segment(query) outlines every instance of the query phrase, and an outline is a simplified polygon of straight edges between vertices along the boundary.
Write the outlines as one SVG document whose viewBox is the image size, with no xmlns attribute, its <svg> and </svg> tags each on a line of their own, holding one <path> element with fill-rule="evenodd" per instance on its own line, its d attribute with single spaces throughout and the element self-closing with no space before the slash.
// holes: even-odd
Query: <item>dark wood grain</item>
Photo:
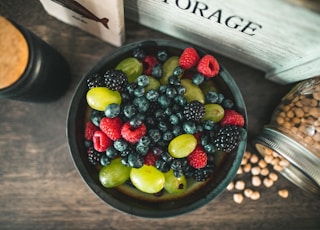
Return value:
<svg viewBox="0 0 320 230">
<path fill-rule="evenodd" d="M 0 229 L 184 229 L 320 229 L 320 203 L 319 198 L 305 192 L 295 186 L 281 176 L 274 186 L 269 189 L 261 187 L 261 198 L 257 201 L 246 200 L 240 205 L 233 203 L 231 192 L 225 191 L 215 200 L 200 209 L 182 216 L 163 220 L 138 218 L 121 213 L 104 203 L 92 193 L 82 180 L 73 164 L 69 151 L 66 136 L 66 119 L 70 101 L 76 86 L 80 80 L 100 58 L 116 48 L 80 30 L 65 24 L 46 14 L 39 1 L 10 0 L 12 1 L 0 1 L 0 14 L 12 19 L 31 30 L 58 50 L 66 59 L 71 66 L 72 80 L 69 89 L 63 97 L 53 103 L 38 104 L 6 100 L 1 100 L 0 115 Z M 218 59 L 234 77 L 242 92 L 247 106 L 249 121 L 249 134 L 248 150 L 253 151 L 252 140 L 257 135 L 264 124 L 268 123 L 271 113 L 285 92 L 289 90 L 291 86 L 282 86 L 271 82 L 264 79 L 264 73 L 227 58 L 222 55 L 217 55 Z M 149 29 L 130 21 L 126 21 L 126 43 L 151 38 L 159 38 L 174 39 L 164 34 Z M 290 194 L 286 200 L 277 196 L 277 190 L 284 187 L 289 188 Z"/>
</svg>

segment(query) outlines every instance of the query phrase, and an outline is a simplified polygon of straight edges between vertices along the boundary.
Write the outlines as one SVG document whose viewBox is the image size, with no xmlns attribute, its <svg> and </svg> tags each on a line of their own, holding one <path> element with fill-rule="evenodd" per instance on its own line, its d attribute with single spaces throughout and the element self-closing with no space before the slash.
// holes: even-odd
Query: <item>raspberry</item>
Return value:
<svg viewBox="0 0 320 230">
<path fill-rule="evenodd" d="M 201 58 L 197 66 L 197 71 L 206 77 L 212 77 L 216 76 L 219 72 L 220 68 L 218 61 L 211 55 L 207 54 Z"/>
<path fill-rule="evenodd" d="M 160 157 L 151 152 L 147 153 L 144 157 L 144 164 L 149 165 L 155 166 L 156 164 L 156 162 L 159 158 Z"/>
<path fill-rule="evenodd" d="M 99 130 L 95 132 L 93 136 L 93 145 L 95 150 L 99 152 L 104 152 L 109 147 L 113 144 L 112 140 L 108 138 L 106 134 L 103 131 Z"/>
<path fill-rule="evenodd" d="M 119 117 L 111 118 L 105 117 L 101 119 L 100 124 L 100 128 L 110 139 L 114 141 L 121 138 L 121 133 L 122 121 Z"/>
<path fill-rule="evenodd" d="M 181 55 L 179 59 L 179 64 L 181 68 L 185 69 L 189 69 L 197 65 L 198 62 L 200 58 L 197 52 L 194 48 L 190 47 L 189 47 L 185 49 L 184 50 Z"/>
<path fill-rule="evenodd" d="M 144 74 L 147 75 L 151 75 L 152 73 L 153 68 L 156 64 L 160 64 L 159 63 L 158 59 L 154 56 L 145 56 L 142 61 L 144 66 L 143 71 Z"/>
<path fill-rule="evenodd" d="M 187 158 L 190 166 L 192 166 L 194 168 L 199 169 L 205 167 L 207 164 L 207 155 L 204 150 L 199 144 L 192 153 L 191 151 L 191 155 L 190 153 Z"/>
<path fill-rule="evenodd" d="M 245 122 L 244 117 L 243 115 L 234 110 L 230 109 L 225 109 L 224 114 L 224 116 L 220 122 L 221 126 L 231 125 L 240 126 L 238 127 L 243 127 Z"/>
<path fill-rule="evenodd" d="M 146 134 L 147 130 L 146 126 L 142 123 L 138 126 L 134 128 L 130 125 L 130 122 L 126 122 L 122 127 L 121 130 L 121 134 L 124 139 L 130 143 L 133 144 L 138 142 L 140 138 Z"/>
<path fill-rule="evenodd" d="M 86 140 L 90 140 L 91 141 L 93 137 L 95 131 L 99 130 L 100 129 L 96 126 L 90 121 L 89 120 L 86 124 L 85 128 L 85 132 L 84 136 Z"/>
</svg>

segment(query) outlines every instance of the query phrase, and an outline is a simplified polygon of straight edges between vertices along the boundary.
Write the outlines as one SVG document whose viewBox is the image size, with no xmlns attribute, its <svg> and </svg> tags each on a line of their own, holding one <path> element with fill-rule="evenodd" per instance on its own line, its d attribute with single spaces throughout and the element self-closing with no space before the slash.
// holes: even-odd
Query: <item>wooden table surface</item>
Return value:
<svg viewBox="0 0 320 230">
<path fill-rule="evenodd" d="M 1 99 L 0 117 L 0 229 L 183 229 L 320 229 L 320 198 L 303 191 L 281 176 L 272 188 L 260 187 L 261 198 L 256 201 L 246 199 L 240 205 L 233 202 L 231 191 L 225 191 L 216 199 L 199 209 L 181 216 L 165 219 L 148 219 L 127 215 L 119 212 L 101 201 L 84 183 L 73 164 L 66 137 L 66 120 L 69 104 L 76 86 L 81 79 L 100 58 L 116 48 L 80 30 L 65 24 L 48 15 L 42 7 L 39 1 L 30 1 L 16 0 L 6 1 L 0 0 L 0 14 L 14 20 L 32 31 L 59 51 L 66 59 L 71 67 L 72 81 L 66 94 L 57 101 L 44 104 L 30 103 Z M 264 73 L 218 54 L 217 56 L 220 62 L 233 76 L 243 94 L 247 107 L 249 122 L 249 132 L 248 151 L 255 152 L 251 142 L 268 121 L 273 110 L 281 98 L 291 87 L 277 84 L 264 79 Z M 130 21 L 126 21 L 126 43 L 152 38 L 175 39 L 159 32 L 152 30 Z M 286 200 L 277 196 L 277 189 L 287 188 L 290 194 Z"/>
</svg>

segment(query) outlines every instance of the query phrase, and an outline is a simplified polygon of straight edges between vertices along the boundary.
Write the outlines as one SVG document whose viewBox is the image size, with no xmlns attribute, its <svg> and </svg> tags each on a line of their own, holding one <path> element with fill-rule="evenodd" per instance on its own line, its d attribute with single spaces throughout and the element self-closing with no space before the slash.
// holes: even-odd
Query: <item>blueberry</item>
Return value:
<svg viewBox="0 0 320 230">
<path fill-rule="evenodd" d="M 151 75 L 157 79 L 160 79 L 162 76 L 163 72 L 162 65 L 160 64 L 156 64 L 152 67 L 152 71 Z"/>
<path fill-rule="evenodd" d="M 145 86 L 149 85 L 149 77 L 146 75 L 140 75 L 137 79 L 137 81 L 136 79 L 138 85 L 141 87 L 147 87 Z"/>
<path fill-rule="evenodd" d="M 157 55 L 157 59 L 161 62 L 163 62 L 167 60 L 168 56 L 168 55 L 167 51 L 163 50 L 159 50 L 161 51 L 158 51 Z"/>
<path fill-rule="evenodd" d="M 215 104 L 213 103 L 218 103 L 219 97 L 217 92 L 213 91 L 208 91 L 205 96 L 207 102 L 210 103 Z"/>
<path fill-rule="evenodd" d="M 203 144 L 203 149 L 204 147 L 205 152 L 211 154 L 209 153 L 214 153 L 215 152 L 215 148 L 213 144 L 212 143 L 208 143 L 204 145 Z"/>
<path fill-rule="evenodd" d="M 184 133 L 192 134 L 196 133 L 196 126 L 195 122 L 191 121 L 187 121 L 183 123 L 183 130 L 186 132 Z"/>
<path fill-rule="evenodd" d="M 157 90 L 153 89 L 149 90 L 146 94 L 146 98 L 150 101 L 154 102 L 155 100 L 156 102 L 159 96 L 159 92 Z"/>
<path fill-rule="evenodd" d="M 134 96 L 139 97 L 143 96 L 145 92 L 145 88 L 144 87 L 140 87 L 140 86 L 136 88 L 135 88 L 133 92 Z"/>
<path fill-rule="evenodd" d="M 106 117 L 112 118 L 117 117 L 120 113 L 120 106 L 118 104 L 112 103 L 110 104 L 106 107 L 106 108 L 104 112 L 105 112 Z"/>
<path fill-rule="evenodd" d="M 162 159 L 167 162 L 170 163 L 174 160 L 174 157 L 171 156 L 168 151 L 164 151 L 161 156 Z"/>
<path fill-rule="evenodd" d="M 128 118 L 130 118 L 137 114 L 137 110 L 135 106 L 131 104 L 129 105 L 125 105 L 123 109 L 123 111 L 124 115 Z"/>
<path fill-rule="evenodd" d="M 180 160 L 178 159 L 174 159 L 171 164 L 171 169 L 175 170 L 173 171 L 180 170 L 182 169 L 182 164 Z"/>
<path fill-rule="evenodd" d="M 149 146 L 151 141 L 149 137 L 148 136 L 144 136 L 140 138 L 139 143 L 140 144 L 144 146 Z"/>
<path fill-rule="evenodd" d="M 162 172 L 168 172 L 170 170 L 170 166 L 167 162 L 162 159 L 158 159 L 156 162 L 156 168 Z"/>
<path fill-rule="evenodd" d="M 208 130 L 212 130 L 215 125 L 214 121 L 210 120 L 205 120 L 203 123 L 203 127 L 204 129 L 210 131 Z"/>
<path fill-rule="evenodd" d="M 145 53 L 143 49 L 140 47 L 136 47 L 138 48 L 134 48 L 133 51 L 133 57 L 137 58 L 137 59 L 141 60 L 145 57 Z"/>
<path fill-rule="evenodd" d="M 140 143 L 139 142 L 136 146 L 136 149 L 137 153 L 138 153 L 144 156 L 145 155 L 148 153 L 149 147 Z"/>
<path fill-rule="evenodd" d="M 127 149 L 128 145 L 128 143 L 123 139 L 117 139 L 119 140 L 115 140 L 113 144 L 113 147 L 117 150 L 121 152 L 122 152 Z"/>
<path fill-rule="evenodd" d="M 104 112 L 102 111 L 94 110 L 94 108 L 91 112 L 90 117 L 91 122 L 96 126 L 98 126 L 99 127 L 101 119 L 105 116 Z"/>
<path fill-rule="evenodd" d="M 170 98 L 174 98 L 177 94 L 177 92 L 175 88 L 173 87 L 167 87 L 166 91 L 166 95 Z"/>
<path fill-rule="evenodd" d="M 143 156 L 134 152 L 128 155 L 128 163 L 130 167 L 137 168 L 141 168 L 143 166 L 144 162 Z"/>
<path fill-rule="evenodd" d="M 184 86 L 180 85 L 176 87 L 177 91 L 178 94 L 183 95 L 185 94 L 186 90 L 186 88 Z"/>
<path fill-rule="evenodd" d="M 223 104 L 222 103 L 225 98 L 225 97 L 222 93 L 218 93 L 218 99 L 217 103 L 219 104 Z"/>
<path fill-rule="evenodd" d="M 175 67 L 175 69 L 173 71 L 173 76 L 176 76 L 177 77 L 183 73 L 183 69 L 179 66 Z"/>
<path fill-rule="evenodd" d="M 163 140 L 167 141 L 171 141 L 169 140 L 173 139 L 173 133 L 171 131 L 168 131 L 164 132 L 163 136 Z"/>
<path fill-rule="evenodd" d="M 102 155 L 102 156 L 100 160 L 100 164 L 103 166 L 109 165 L 111 162 L 109 158 L 108 158 L 106 154 Z"/>
<path fill-rule="evenodd" d="M 222 106 L 227 109 L 230 109 L 234 106 L 234 102 L 230 99 L 224 99 L 222 102 Z"/>
<path fill-rule="evenodd" d="M 166 108 L 170 106 L 172 102 L 171 100 L 168 96 L 164 95 L 160 95 L 158 99 L 159 106 L 160 105 L 162 108 Z"/>
<path fill-rule="evenodd" d="M 182 95 L 177 95 L 174 100 L 175 100 L 175 101 L 178 105 L 183 106 L 187 104 L 187 102 L 186 98 Z"/>
<path fill-rule="evenodd" d="M 168 129 L 168 127 L 166 123 L 167 122 L 161 121 L 158 123 L 158 127 L 160 131 L 167 131 Z"/>
<path fill-rule="evenodd" d="M 198 72 L 197 73 L 196 72 L 192 78 L 192 81 L 195 85 L 199 85 L 204 81 L 205 77 L 201 74 Z"/>
<path fill-rule="evenodd" d="M 169 116 L 169 120 L 170 124 L 175 125 L 179 123 L 179 119 L 177 115 L 176 114 L 172 114 Z"/>
<path fill-rule="evenodd" d="M 156 129 L 150 129 L 148 133 L 148 135 L 154 143 L 157 143 L 162 137 L 160 130 Z"/>
<path fill-rule="evenodd" d="M 172 132 L 174 136 L 177 136 L 183 133 L 182 127 L 179 125 L 175 125 L 174 127 L 173 125 Z"/>
<path fill-rule="evenodd" d="M 111 159 L 115 158 L 118 154 L 119 152 L 112 146 L 111 146 L 107 148 L 106 152 L 106 156 L 110 158 Z"/>
<path fill-rule="evenodd" d="M 128 83 L 127 87 L 126 88 L 126 89 L 130 95 L 133 95 L 135 90 L 138 86 L 135 82 L 131 82 L 133 83 Z"/>
<path fill-rule="evenodd" d="M 170 85 L 179 86 L 181 84 L 180 80 L 177 76 L 173 75 L 168 78 L 168 82 Z"/>
<path fill-rule="evenodd" d="M 133 117 L 129 122 L 129 123 L 132 128 L 136 128 L 140 126 L 142 124 L 142 120 L 137 116 Z"/>
</svg>

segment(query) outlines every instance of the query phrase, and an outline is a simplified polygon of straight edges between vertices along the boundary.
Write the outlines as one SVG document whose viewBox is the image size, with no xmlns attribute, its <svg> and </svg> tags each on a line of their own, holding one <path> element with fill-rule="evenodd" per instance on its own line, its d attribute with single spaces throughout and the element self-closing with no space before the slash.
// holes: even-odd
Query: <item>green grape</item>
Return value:
<svg viewBox="0 0 320 230">
<path fill-rule="evenodd" d="M 158 192 L 162 190 L 164 186 L 165 180 L 164 174 L 152 165 L 143 165 L 142 167 L 138 168 L 132 168 L 130 173 L 130 177 L 131 181 L 136 188 L 143 192 L 152 194 Z"/>
<path fill-rule="evenodd" d="M 172 56 L 166 60 L 163 65 L 163 74 L 161 80 L 160 78 L 160 83 L 163 84 L 163 85 L 168 83 L 168 80 L 170 76 L 172 76 L 174 70 L 178 65 L 179 67 L 179 56 Z"/>
<path fill-rule="evenodd" d="M 169 193 L 174 194 L 179 194 L 185 191 L 187 187 L 187 181 L 184 175 L 183 175 L 180 177 L 179 178 L 175 177 L 172 169 L 171 168 L 168 172 L 164 173 L 165 179 L 164 189 Z"/>
<path fill-rule="evenodd" d="M 131 57 L 123 59 L 120 63 L 119 62 L 115 68 L 117 70 L 122 70 L 127 75 L 129 83 L 130 82 L 134 82 L 137 78 L 137 77 L 141 75 L 143 71 L 143 65 L 138 59 Z"/>
<path fill-rule="evenodd" d="M 197 144 L 197 139 L 191 134 L 182 134 L 178 136 L 171 140 L 168 146 L 168 150 L 171 156 L 172 156 L 176 158 L 182 158 L 188 156 L 195 148 Z"/>
<path fill-rule="evenodd" d="M 96 88 L 92 88 L 87 92 L 86 97 L 88 105 L 92 108 L 99 111 L 104 111 L 108 105 L 112 104 L 116 104 L 120 105 L 122 99 L 120 94 L 118 91 L 114 91 L 109 89 L 105 87 L 94 87 Z"/>
<path fill-rule="evenodd" d="M 99 172 L 99 179 L 102 185 L 107 188 L 110 188 L 118 186 L 122 184 L 128 180 L 130 175 L 131 168 L 126 166 L 122 164 L 121 159 L 122 158 L 117 158 L 113 160 L 112 160 L 110 164 L 101 168 Z"/>
<path fill-rule="evenodd" d="M 205 113 L 203 119 L 204 120 L 211 120 L 217 123 L 224 117 L 224 109 L 221 105 L 217 104 L 206 104 L 205 107 Z"/>
<path fill-rule="evenodd" d="M 160 86 L 160 82 L 158 80 L 151 76 L 147 76 L 149 77 L 149 83 L 145 88 L 145 92 L 147 92 L 152 89 L 158 90 Z"/>
<path fill-rule="evenodd" d="M 185 87 L 186 89 L 186 91 L 184 95 L 187 101 L 190 102 L 196 100 L 202 103 L 206 102 L 205 101 L 205 97 L 202 91 L 199 86 L 196 85 L 192 83 L 192 80 L 188 79 L 181 79 L 181 85 Z"/>
</svg>

